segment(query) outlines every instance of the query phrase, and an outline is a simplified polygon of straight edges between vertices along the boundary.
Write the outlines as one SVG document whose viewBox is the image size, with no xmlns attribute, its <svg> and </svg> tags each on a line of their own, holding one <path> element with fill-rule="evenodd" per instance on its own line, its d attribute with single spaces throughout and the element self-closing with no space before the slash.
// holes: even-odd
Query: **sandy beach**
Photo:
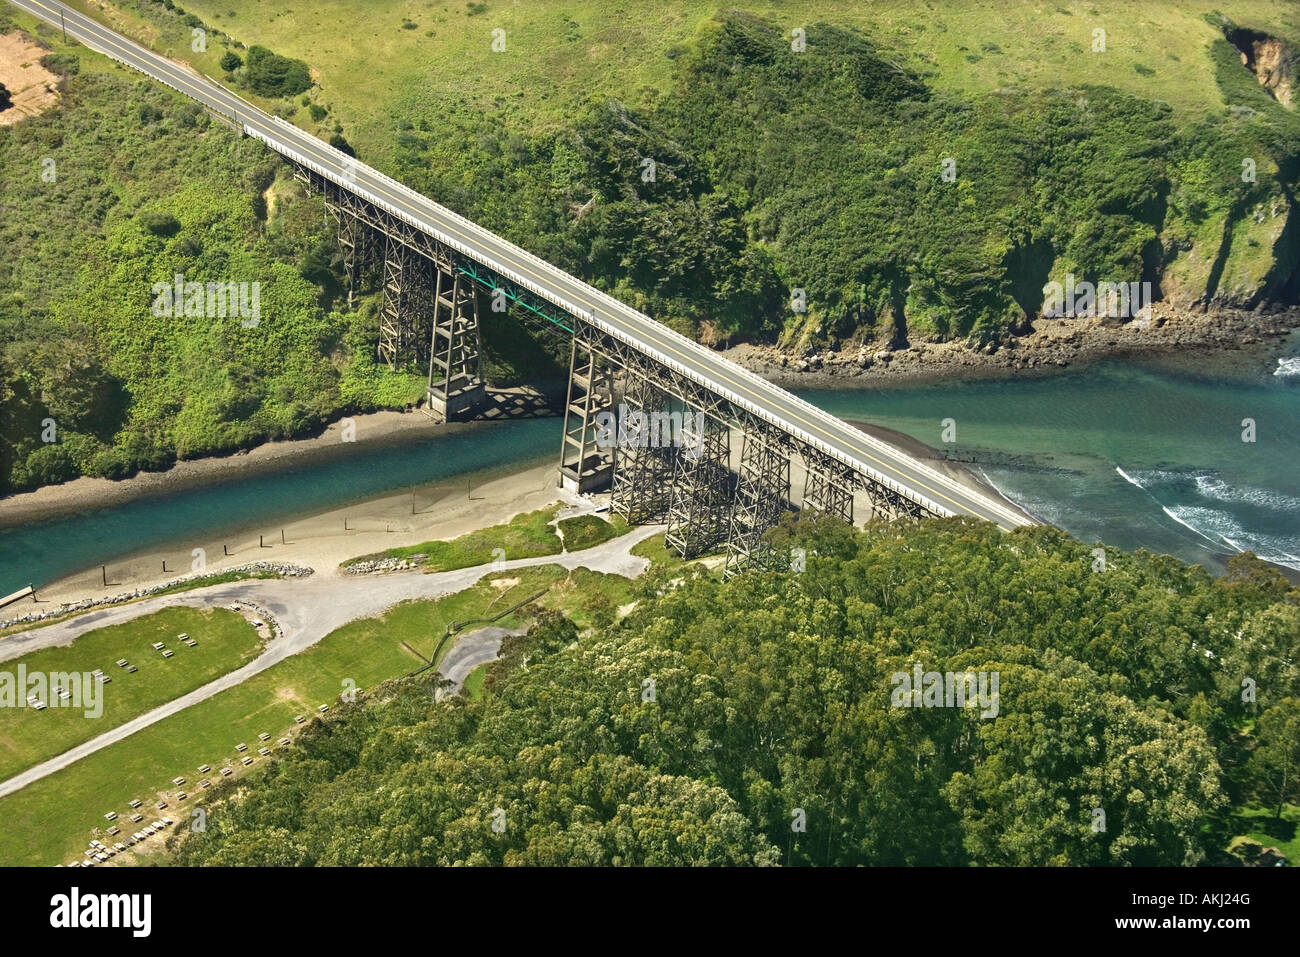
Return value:
<svg viewBox="0 0 1300 957">
<path fill-rule="evenodd" d="M 442 497 L 431 501 L 425 492 L 414 498 L 408 491 L 326 511 L 270 528 L 263 526 L 245 529 L 225 537 L 225 541 L 197 543 L 205 550 L 206 572 L 212 573 L 261 560 L 311 567 L 321 577 L 338 576 L 341 561 L 392 547 L 455 537 L 479 528 L 507 521 L 515 515 L 562 501 L 586 510 L 590 505 L 558 488 L 552 462 L 444 493 Z M 99 566 L 65 577 L 38 590 L 38 604 L 27 598 L 2 610 L 5 618 L 84 599 L 97 599 L 178 579 L 191 572 L 192 550 L 188 543 L 129 556 L 107 564 L 107 587 Z"/>
</svg>

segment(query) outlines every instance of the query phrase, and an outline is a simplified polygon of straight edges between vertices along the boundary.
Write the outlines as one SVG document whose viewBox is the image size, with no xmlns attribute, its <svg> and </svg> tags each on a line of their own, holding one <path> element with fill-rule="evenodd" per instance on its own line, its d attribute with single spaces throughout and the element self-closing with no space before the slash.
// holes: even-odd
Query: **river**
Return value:
<svg viewBox="0 0 1300 957">
<path fill-rule="evenodd" d="M 870 422 L 902 432 L 956 457 L 976 460 L 972 467 L 1017 504 L 1084 541 L 1163 552 L 1220 572 L 1225 553 L 1247 548 L 1274 562 L 1300 571 L 1300 362 L 1290 360 L 1290 375 L 1211 375 L 1135 363 L 1107 362 L 1051 377 L 837 390 L 799 390 L 805 398 L 846 419 Z M 225 531 L 265 522 L 269 526 L 397 491 L 462 481 L 468 476 L 519 468 L 558 454 L 560 422 L 556 419 L 522 419 L 487 428 L 380 447 L 275 472 L 142 499 L 68 518 L 0 530 L 0 595 L 34 582 L 39 587 L 67 574 L 173 542 L 218 538 Z M 1254 442 L 1243 441 L 1243 419 L 1254 420 Z M 954 441 L 944 442 L 944 419 L 953 419 Z"/>
<path fill-rule="evenodd" d="M 1295 359 L 1278 364 L 1282 375 L 1210 375 L 1134 363 L 1106 362 L 1048 378 L 952 383 L 917 388 L 804 392 L 805 398 L 844 418 L 869 421 L 910 435 L 957 458 L 976 459 L 973 470 L 1030 513 L 1086 542 L 1099 541 L 1128 550 L 1141 547 L 1222 571 L 1224 554 L 1247 549 L 1277 564 L 1300 570 L 1300 365 Z M 951 418 L 956 441 L 944 443 L 943 420 Z M 1244 425 L 1247 418 L 1254 421 L 1253 442 Z"/>
</svg>

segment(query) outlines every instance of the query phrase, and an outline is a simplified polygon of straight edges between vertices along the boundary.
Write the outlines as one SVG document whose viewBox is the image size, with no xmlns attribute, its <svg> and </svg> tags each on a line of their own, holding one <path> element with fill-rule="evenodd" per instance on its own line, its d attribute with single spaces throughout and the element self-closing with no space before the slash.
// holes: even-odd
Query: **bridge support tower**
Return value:
<svg viewBox="0 0 1300 957">
<path fill-rule="evenodd" d="M 439 270 L 436 277 L 431 341 L 429 351 L 429 371 L 427 395 L 427 409 L 429 414 L 444 421 L 453 421 L 472 417 L 486 402 L 486 390 L 482 374 L 481 340 L 478 313 L 478 298 L 469 280 L 456 271 L 449 273 Z"/>
<path fill-rule="evenodd" d="M 725 540 L 727 536 L 733 487 L 732 476 L 729 469 L 730 447 L 728 425 L 699 412 L 683 417 L 683 445 L 677 452 L 669 498 L 668 523 L 665 544 L 684 558 L 694 557 Z"/>
<path fill-rule="evenodd" d="M 620 411 L 625 417 L 625 431 L 631 433 L 639 430 L 640 434 L 629 437 L 632 441 L 620 442 L 616 451 L 611 494 L 611 509 L 632 525 L 662 522 L 666 520 L 675 459 L 679 449 L 663 441 L 663 427 L 651 428 L 656 416 L 662 421 L 668 420 L 668 397 L 651 383 L 649 378 L 628 372 Z"/>
<path fill-rule="evenodd" d="M 601 489 L 610 483 L 613 473 L 616 435 L 608 435 L 597 418 L 602 413 L 610 413 L 613 405 L 613 372 L 609 364 L 589 345 L 574 336 L 571 348 L 571 361 L 567 399 L 565 407 L 559 477 L 560 487 L 580 493 Z"/>
<path fill-rule="evenodd" d="M 391 368 L 412 357 L 418 362 L 422 357 L 431 304 L 427 293 L 434 266 L 407 245 L 389 238 L 385 243 L 383 299 L 380 312 L 380 331 L 377 356 Z"/>
<path fill-rule="evenodd" d="M 773 429 L 755 429 L 744 432 L 739 472 L 730 518 L 724 578 L 731 578 L 744 567 L 769 567 L 774 563 L 771 548 L 761 541 L 762 536 L 778 523 L 783 512 L 788 508 L 791 491 L 790 464 L 790 450 Z"/>
</svg>

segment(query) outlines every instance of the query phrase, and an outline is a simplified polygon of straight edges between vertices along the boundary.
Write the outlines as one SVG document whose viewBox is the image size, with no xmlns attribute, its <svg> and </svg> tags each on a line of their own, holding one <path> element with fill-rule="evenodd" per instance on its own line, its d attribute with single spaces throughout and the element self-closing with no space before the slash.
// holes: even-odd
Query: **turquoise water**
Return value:
<svg viewBox="0 0 1300 957">
<path fill-rule="evenodd" d="M 1293 375 L 1233 380 L 1111 362 L 1045 379 L 950 383 L 921 387 L 801 392 L 807 398 L 845 419 L 867 421 L 903 432 L 931 446 L 978 459 L 985 478 L 1028 511 L 1086 541 L 1167 553 L 1220 570 L 1224 554 L 1247 548 L 1272 561 L 1300 570 L 1300 370 L 1292 361 Z M 224 532 L 264 523 L 270 528 L 302 516 L 411 488 L 426 487 L 474 472 L 520 466 L 558 454 L 560 422 L 556 419 L 529 419 L 377 449 L 365 445 L 325 463 L 301 464 L 279 472 L 178 492 L 55 521 L 0 530 L 0 594 L 53 580 L 110 560 L 179 541 L 212 540 Z M 1243 443 L 1241 421 L 1255 420 L 1256 442 Z M 943 443 L 942 420 L 954 419 L 957 441 Z"/>
<path fill-rule="evenodd" d="M 1036 516 L 1087 542 L 1099 541 L 1126 549 L 1142 547 L 1221 570 L 1224 554 L 1246 549 L 1277 563 L 1300 570 L 1300 369 L 1291 361 L 1292 374 L 1229 379 L 1112 362 L 1045 379 L 973 382 L 894 390 L 803 392 L 804 397 L 844 418 L 871 422 L 909 434 L 927 445 L 988 464 L 972 466 L 1003 493 Z M 944 443 L 942 421 L 953 418 L 957 440 Z M 1243 419 L 1255 421 L 1255 442 L 1243 442 Z"/>
<path fill-rule="evenodd" d="M 0 594 L 7 594 L 34 582 L 38 586 L 103 562 L 174 542 L 211 541 L 226 532 L 262 523 L 273 529 L 283 522 L 405 489 L 425 487 L 466 474 L 521 465 L 559 454 L 559 422 L 555 419 L 520 419 L 470 431 L 385 446 L 357 445 L 330 461 L 294 465 L 280 471 L 144 499 L 64 519 L 0 530 Z"/>
</svg>

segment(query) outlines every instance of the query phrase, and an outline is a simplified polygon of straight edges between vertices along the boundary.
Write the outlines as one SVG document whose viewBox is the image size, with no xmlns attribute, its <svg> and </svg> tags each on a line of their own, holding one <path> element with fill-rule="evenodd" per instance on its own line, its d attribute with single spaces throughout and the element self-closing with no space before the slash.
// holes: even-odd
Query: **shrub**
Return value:
<svg viewBox="0 0 1300 957">
<path fill-rule="evenodd" d="M 26 465 L 28 481 L 34 485 L 54 484 L 66 481 L 77 476 L 78 471 L 68 450 L 57 444 L 46 444 L 38 447 L 27 456 Z"/>
<path fill-rule="evenodd" d="M 69 76 L 79 74 L 80 60 L 75 54 L 67 53 L 51 53 L 42 57 L 40 62 L 43 67 L 53 73 L 64 76 Z"/>
<path fill-rule="evenodd" d="M 111 448 L 97 454 L 91 460 L 88 474 L 116 480 L 125 478 L 131 475 L 134 471 L 122 452 L 115 448 Z"/>
<path fill-rule="evenodd" d="M 282 96 L 293 96 L 308 90 L 312 85 L 308 65 L 303 61 L 278 55 L 259 45 L 255 45 L 249 48 L 246 62 L 248 71 L 247 78 L 250 88 L 260 95 L 277 97 Z"/>
<path fill-rule="evenodd" d="M 164 211 L 146 210 L 137 217 L 139 224 L 147 231 L 157 236 L 169 238 L 177 234 L 180 229 L 180 222 L 171 214 Z"/>
</svg>

